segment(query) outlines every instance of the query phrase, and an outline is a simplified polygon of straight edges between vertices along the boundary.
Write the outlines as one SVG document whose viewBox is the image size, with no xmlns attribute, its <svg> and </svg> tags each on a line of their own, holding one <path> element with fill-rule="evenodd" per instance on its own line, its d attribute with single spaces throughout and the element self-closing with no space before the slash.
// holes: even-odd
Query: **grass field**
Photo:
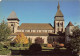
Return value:
<svg viewBox="0 0 80 56">
<path fill-rule="evenodd" d="M 11 53 L 11 51 L 7 49 L 3 49 L 5 50 L 0 50 L 0 55 L 6 55 Z"/>
<path fill-rule="evenodd" d="M 29 47 L 8 47 L 8 49 L 2 48 L 4 49 L 0 50 L 0 55 L 6 55 L 10 53 L 11 51 L 9 50 L 29 50 Z M 54 47 L 49 48 L 47 47 L 42 47 L 42 51 L 50 51 L 54 49 Z M 67 49 L 65 48 L 59 48 L 62 49 Z"/>
</svg>

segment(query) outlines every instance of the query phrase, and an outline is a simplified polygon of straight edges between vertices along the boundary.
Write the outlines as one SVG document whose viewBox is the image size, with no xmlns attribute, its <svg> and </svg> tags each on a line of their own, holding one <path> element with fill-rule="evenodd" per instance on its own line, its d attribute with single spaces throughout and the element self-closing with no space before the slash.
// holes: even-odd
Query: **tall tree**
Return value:
<svg viewBox="0 0 80 56">
<path fill-rule="evenodd" d="M 3 20 L 0 25 L 0 41 L 7 41 L 9 36 L 10 36 L 11 32 L 10 28 L 8 27 L 7 22 L 6 22 Z"/>
<path fill-rule="evenodd" d="M 70 41 L 71 47 L 73 50 L 80 51 L 80 30 L 79 26 L 76 26 L 75 28 L 74 26 L 73 33 L 71 36 L 71 40 Z"/>
<path fill-rule="evenodd" d="M 18 34 L 14 40 L 16 43 L 23 44 L 27 44 L 28 42 L 27 36 L 26 38 L 25 35 L 23 33 L 19 33 L 21 34 Z"/>
</svg>

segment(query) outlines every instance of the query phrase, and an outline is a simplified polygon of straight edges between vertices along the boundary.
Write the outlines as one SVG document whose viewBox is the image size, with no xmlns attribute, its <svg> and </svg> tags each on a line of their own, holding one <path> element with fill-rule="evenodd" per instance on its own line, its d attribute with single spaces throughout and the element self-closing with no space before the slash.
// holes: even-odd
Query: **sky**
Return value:
<svg viewBox="0 0 80 56">
<path fill-rule="evenodd" d="M 8 16 L 9 16 L 12 11 L 15 11 L 18 18 L 19 20 L 20 18 L 20 24 L 19 22 L 20 26 L 22 23 L 51 23 L 54 27 L 54 18 L 57 11 L 58 1 L 58 0 L 0 0 L 0 24 L 3 19 L 7 21 Z M 80 0 L 59 0 L 60 7 L 60 9 L 62 12 L 64 16 L 65 23 L 65 27 L 66 27 L 70 20 L 74 25 L 80 25 Z"/>
</svg>

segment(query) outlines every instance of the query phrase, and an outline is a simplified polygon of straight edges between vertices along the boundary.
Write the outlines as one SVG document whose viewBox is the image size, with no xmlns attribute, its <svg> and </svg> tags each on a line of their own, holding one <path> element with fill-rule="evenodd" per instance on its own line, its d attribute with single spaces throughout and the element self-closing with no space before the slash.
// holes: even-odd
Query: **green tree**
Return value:
<svg viewBox="0 0 80 56">
<path fill-rule="evenodd" d="M 71 46 L 72 49 L 77 51 L 78 53 L 80 50 L 80 30 L 79 26 L 75 26 L 73 30 L 73 34 L 70 36 L 71 38 L 70 42 L 69 42 Z"/>
<path fill-rule="evenodd" d="M 27 39 L 29 40 L 29 45 L 30 47 L 32 43 L 32 39 L 31 38 Z"/>
<path fill-rule="evenodd" d="M 9 36 L 10 36 L 11 32 L 11 31 L 6 22 L 3 20 L 0 25 L 0 42 L 3 41 L 7 41 Z"/>
</svg>

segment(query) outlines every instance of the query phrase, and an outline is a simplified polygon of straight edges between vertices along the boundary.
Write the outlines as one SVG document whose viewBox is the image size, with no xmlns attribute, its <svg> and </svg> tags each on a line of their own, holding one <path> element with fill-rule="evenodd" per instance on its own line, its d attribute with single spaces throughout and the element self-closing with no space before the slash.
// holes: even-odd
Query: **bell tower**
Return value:
<svg viewBox="0 0 80 56">
<path fill-rule="evenodd" d="M 65 31 L 64 24 L 64 17 L 60 9 L 60 6 L 58 1 L 57 12 L 54 18 L 54 26 L 55 30 L 54 28 L 54 33 L 57 34 L 59 32 L 64 32 Z"/>
<path fill-rule="evenodd" d="M 10 15 L 9 15 L 7 19 L 8 21 L 7 20 L 8 25 L 11 29 L 12 33 L 18 32 L 17 31 L 17 29 L 19 25 L 19 21 L 18 17 L 17 17 L 15 12 L 13 10 Z"/>
</svg>

